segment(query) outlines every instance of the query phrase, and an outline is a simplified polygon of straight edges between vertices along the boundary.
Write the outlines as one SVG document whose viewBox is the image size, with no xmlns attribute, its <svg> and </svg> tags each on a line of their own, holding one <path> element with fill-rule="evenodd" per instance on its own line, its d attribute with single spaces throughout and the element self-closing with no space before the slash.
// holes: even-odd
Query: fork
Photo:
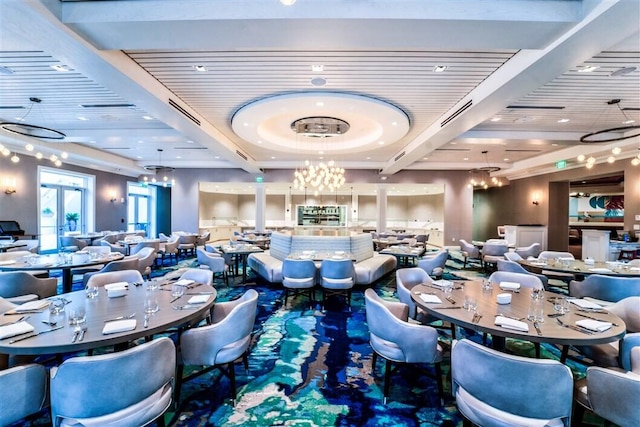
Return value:
<svg viewBox="0 0 640 427">
<path fill-rule="evenodd" d="M 85 334 L 87 330 L 87 326 L 85 325 L 86 326 L 82 326 L 78 336 L 77 341 L 79 342 L 83 341 Z"/>
<path fill-rule="evenodd" d="M 561 326 L 590 335 L 594 334 L 594 332 L 584 328 L 574 325 L 565 324 L 560 318 L 556 318 L 557 321 Z"/>
<path fill-rule="evenodd" d="M 456 303 L 456 302 L 451 296 L 448 296 L 447 295 L 446 300 L 455 305 Z"/>
<path fill-rule="evenodd" d="M 71 343 L 75 343 L 78 339 L 81 331 L 81 327 L 79 326 L 75 326 L 73 334 L 71 341 Z"/>
<path fill-rule="evenodd" d="M 482 315 L 476 312 L 473 317 L 471 322 L 477 324 L 480 320 L 482 317 Z"/>
</svg>

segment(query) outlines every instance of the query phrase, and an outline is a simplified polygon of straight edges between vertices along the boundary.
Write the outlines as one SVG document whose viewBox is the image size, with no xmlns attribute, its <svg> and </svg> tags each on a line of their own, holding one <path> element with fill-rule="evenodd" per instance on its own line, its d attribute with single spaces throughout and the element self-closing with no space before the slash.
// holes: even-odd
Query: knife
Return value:
<svg viewBox="0 0 640 427">
<path fill-rule="evenodd" d="M 57 327 L 45 330 L 38 332 L 32 333 L 28 335 L 9 341 L 9 344 L 13 344 L 13 343 L 17 342 L 46 333 L 54 331 L 62 328 L 65 326 L 59 326 Z"/>
<path fill-rule="evenodd" d="M 448 306 L 446 307 L 432 307 L 435 309 L 439 309 L 437 310 L 444 309 L 460 309 L 463 307 L 455 306 Z"/>
<path fill-rule="evenodd" d="M 576 315 L 593 320 L 599 321 L 606 322 L 606 320 L 599 319 L 594 317 L 579 313 L 575 313 Z M 611 323 L 612 326 L 619 326 L 619 325 L 615 323 Z"/>
<path fill-rule="evenodd" d="M 536 329 L 538 335 L 541 336 L 542 336 L 542 332 L 539 326 L 539 324 L 536 320 L 533 324 L 535 329 Z"/>
</svg>

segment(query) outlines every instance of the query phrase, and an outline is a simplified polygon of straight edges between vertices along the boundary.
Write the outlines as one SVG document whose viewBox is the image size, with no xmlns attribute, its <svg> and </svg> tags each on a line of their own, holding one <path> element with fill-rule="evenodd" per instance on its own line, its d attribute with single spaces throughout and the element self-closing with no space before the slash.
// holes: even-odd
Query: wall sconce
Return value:
<svg viewBox="0 0 640 427">
<path fill-rule="evenodd" d="M 115 191 L 111 191 L 109 194 L 110 198 L 110 202 L 113 203 L 117 200 Z"/>
<path fill-rule="evenodd" d="M 533 197 L 532 204 L 537 206 L 538 204 L 539 206 L 539 202 L 540 194 L 538 192 L 534 192 L 536 193 L 533 193 Z"/>
<path fill-rule="evenodd" d="M 16 193 L 16 178 L 14 177 L 5 177 L 3 182 L 4 184 L 5 190 L 5 194 L 10 195 Z"/>
</svg>

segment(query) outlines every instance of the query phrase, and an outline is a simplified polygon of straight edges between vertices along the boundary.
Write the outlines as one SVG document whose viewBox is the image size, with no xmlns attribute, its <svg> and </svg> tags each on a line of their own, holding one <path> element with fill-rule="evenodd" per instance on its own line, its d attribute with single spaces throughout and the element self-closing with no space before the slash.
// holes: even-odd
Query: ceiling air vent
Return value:
<svg viewBox="0 0 640 427">
<path fill-rule="evenodd" d="M 238 155 L 246 161 L 247 160 L 248 160 L 247 156 L 241 152 L 237 150 L 236 149 L 236 154 Z"/>
<path fill-rule="evenodd" d="M 394 158 L 394 161 L 398 161 L 401 158 L 406 154 L 406 151 L 404 151 L 398 155 Z"/>
<path fill-rule="evenodd" d="M 546 106 L 526 105 L 510 105 L 505 108 L 510 109 L 526 109 L 545 110 L 561 110 L 565 108 L 564 106 Z"/>
<path fill-rule="evenodd" d="M 444 120 L 441 123 L 441 127 L 443 127 L 447 124 L 465 111 L 472 106 L 472 100 L 469 100 L 469 101 L 456 111 Z"/>
<path fill-rule="evenodd" d="M 132 108 L 136 106 L 134 104 L 120 103 L 117 104 L 80 104 L 81 107 L 86 108 Z"/>
<path fill-rule="evenodd" d="M 181 106 L 171 99 L 169 99 L 169 105 L 171 106 L 200 127 L 201 123 L 197 118 L 187 111 Z"/>
</svg>

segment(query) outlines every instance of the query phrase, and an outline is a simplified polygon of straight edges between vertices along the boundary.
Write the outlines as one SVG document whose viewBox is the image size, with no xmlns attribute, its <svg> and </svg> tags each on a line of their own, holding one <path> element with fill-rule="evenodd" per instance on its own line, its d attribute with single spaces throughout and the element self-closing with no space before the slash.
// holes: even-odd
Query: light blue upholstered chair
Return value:
<svg viewBox="0 0 640 427">
<path fill-rule="evenodd" d="M 509 251 L 508 245 L 506 242 L 502 242 L 490 243 L 488 240 L 482 248 L 482 260 L 485 271 L 487 271 L 491 268 L 494 268 L 496 264 L 499 259 L 504 259 L 504 254 Z"/>
<path fill-rule="evenodd" d="M 524 259 L 524 258 L 517 253 L 512 251 L 509 251 L 505 253 L 504 256 L 505 259 L 510 261 L 517 262 Z"/>
<path fill-rule="evenodd" d="M 512 282 L 519 283 L 523 288 L 542 289 L 544 288 L 542 281 L 535 275 L 528 273 L 521 273 L 506 271 L 496 271 L 489 276 L 489 281 L 497 285 L 502 282 Z"/>
<path fill-rule="evenodd" d="M 122 259 L 112 261 L 107 264 L 100 270 L 96 272 L 88 272 L 84 274 L 83 279 L 83 283 L 85 288 L 91 276 L 102 273 L 109 272 L 127 270 L 138 270 L 139 260 L 136 256 L 131 257 L 126 257 Z"/>
<path fill-rule="evenodd" d="M 283 306 L 286 306 L 289 295 L 293 297 L 299 295 L 307 296 L 312 307 L 315 300 L 314 296 L 317 272 L 316 264 L 311 259 L 301 259 L 303 260 L 285 258 L 283 262 L 282 269 L 283 280 L 282 283 L 285 289 Z"/>
<path fill-rule="evenodd" d="M 183 254 L 186 258 L 187 255 L 195 256 L 196 243 L 197 237 L 196 235 L 180 235 L 179 238 L 178 248 L 179 256 Z"/>
<path fill-rule="evenodd" d="M 155 263 L 156 259 L 156 249 L 149 246 L 147 246 L 140 249 L 134 256 L 138 258 L 138 264 L 137 268 L 144 277 L 150 278 L 152 268 Z"/>
<path fill-rule="evenodd" d="M 237 396 L 236 391 L 234 362 L 240 358 L 244 359 L 246 369 L 248 369 L 247 354 L 256 317 L 258 293 L 251 289 L 244 293 L 242 297 L 233 301 L 216 303 L 213 310 L 212 319 L 212 324 L 189 329 L 182 333 L 180 341 L 175 400 L 179 404 L 182 383 L 217 368 L 229 377 L 231 383 L 232 397 L 234 406 Z M 192 366 L 190 365 L 209 366 L 183 379 L 184 366 Z"/>
<path fill-rule="evenodd" d="M 100 240 L 100 245 L 103 246 L 109 247 L 111 252 L 115 252 L 120 253 L 124 255 L 126 254 L 126 248 L 123 246 L 116 243 L 112 243 L 105 238 L 105 240 Z"/>
<path fill-rule="evenodd" d="M 207 269 L 191 268 L 187 269 L 181 274 L 180 279 L 192 280 L 197 283 L 201 283 L 208 286 L 213 286 L 213 272 Z"/>
<path fill-rule="evenodd" d="M 439 395 L 441 402 L 443 397 L 443 390 L 441 366 L 442 354 L 442 349 L 438 343 L 438 334 L 436 330 L 429 326 L 407 323 L 409 308 L 405 303 L 386 301 L 379 297 L 373 289 L 369 288 L 365 292 L 365 303 L 366 317 L 370 335 L 370 344 L 373 350 L 372 367 L 374 371 L 378 355 L 386 360 L 383 394 L 383 401 L 385 405 L 389 394 L 392 363 L 425 364 L 433 364 L 435 368 L 436 378 Z"/>
<path fill-rule="evenodd" d="M 138 270 L 131 269 L 129 270 L 123 270 L 104 272 L 97 273 L 90 276 L 87 281 L 86 286 L 103 287 L 108 284 L 120 282 L 135 283 L 143 283 L 143 278 Z"/>
<path fill-rule="evenodd" d="M 59 240 L 60 242 L 60 250 L 72 252 L 78 251 L 89 245 L 86 241 L 79 239 L 73 236 L 60 236 Z"/>
<path fill-rule="evenodd" d="M 532 243 L 531 245 L 524 247 L 520 247 L 516 248 L 515 252 L 523 258 L 534 257 L 538 257 L 542 250 L 541 244 L 539 243 Z"/>
<path fill-rule="evenodd" d="M 544 288 L 547 289 L 548 285 L 548 278 L 541 274 L 535 274 L 528 271 L 520 264 L 516 262 L 504 259 L 506 260 L 497 260 L 497 270 L 500 271 L 517 273 L 524 274 L 529 274 L 534 276 L 538 278 L 542 283 Z"/>
<path fill-rule="evenodd" d="M 229 285 L 228 276 L 228 266 L 222 256 L 218 254 L 201 249 L 203 248 L 197 247 L 196 252 L 197 260 L 200 266 L 206 266 L 212 272 L 213 278 L 217 275 L 221 275 L 226 285 Z"/>
<path fill-rule="evenodd" d="M 320 284 L 322 289 L 323 301 L 323 310 L 326 304 L 327 297 L 334 295 L 342 295 L 346 296 L 348 306 L 350 311 L 351 299 L 351 291 L 355 282 L 355 268 L 351 259 L 326 259 L 321 262 L 320 271 Z"/>
<path fill-rule="evenodd" d="M 451 353 L 452 392 L 455 398 L 458 409 L 465 418 L 476 425 L 486 427 L 529 426 L 527 425 L 570 426 L 571 421 L 573 394 L 573 377 L 570 369 L 558 361 L 546 359 L 535 359 L 506 354 L 465 339 L 454 343 Z"/>
<path fill-rule="evenodd" d="M 422 269 L 426 271 L 429 275 L 437 278 L 442 276 L 449 255 L 447 250 L 442 250 L 432 255 L 428 255 L 418 260 L 417 266 Z"/>
<path fill-rule="evenodd" d="M 45 369 L 42 365 L 34 364 L 28 364 L 6 369 L 0 371 L 0 426 L 5 426 L 41 411 L 45 406 L 47 395 L 47 374 Z"/>
<path fill-rule="evenodd" d="M 0 272 L 0 296 L 13 303 L 20 304 L 30 301 L 41 299 L 56 295 L 57 291 L 57 278 L 39 278 L 28 272 L 19 271 L 13 272 Z"/>
<path fill-rule="evenodd" d="M 576 401 L 580 406 L 576 407 L 576 425 L 581 422 L 583 407 L 608 421 L 624 427 L 640 426 L 640 375 L 633 372 L 621 372 L 616 370 L 590 366 L 587 370 L 586 381 L 579 382 L 576 388 Z"/>
<path fill-rule="evenodd" d="M 227 266 L 229 271 L 234 275 L 238 275 L 238 264 L 236 261 L 236 256 L 232 254 L 226 254 L 215 247 L 211 245 L 207 244 L 205 247 L 205 251 L 209 253 L 223 257 Z"/>
<path fill-rule="evenodd" d="M 616 302 L 628 297 L 640 295 L 640 278 L 632 277 L 617 277 L 593 274 L 587 277 L 582 281 L 576 281 L 574 280 L 569 283 L 569 295 L 573 297 L 580 298 L 587 297 L 610 303 Z"/>
<path fill-rule="evenodd" d="M 155 420 L 164 425 L 163 415 L 172 402 L 172 385 L 175 371 L 176 355 L 174 342 L 166 337 L 153 340 L 120 352 L 94 356 L 72 357 L 51 370 L 51 414 L 54 427 L 79 425 L 102 426 L 143 426 Z"/>
<path fill-rule="evenodd" d="M 479 248 L 463 239 L 459 239 L 459 243 L 461 252 L 464 259 L 463 265 L 463 269 L 466 268 L 467 260 L 476 260 L 480 262 L 482 267 L 482 261 L 480 252 Z"/>
</svg>

